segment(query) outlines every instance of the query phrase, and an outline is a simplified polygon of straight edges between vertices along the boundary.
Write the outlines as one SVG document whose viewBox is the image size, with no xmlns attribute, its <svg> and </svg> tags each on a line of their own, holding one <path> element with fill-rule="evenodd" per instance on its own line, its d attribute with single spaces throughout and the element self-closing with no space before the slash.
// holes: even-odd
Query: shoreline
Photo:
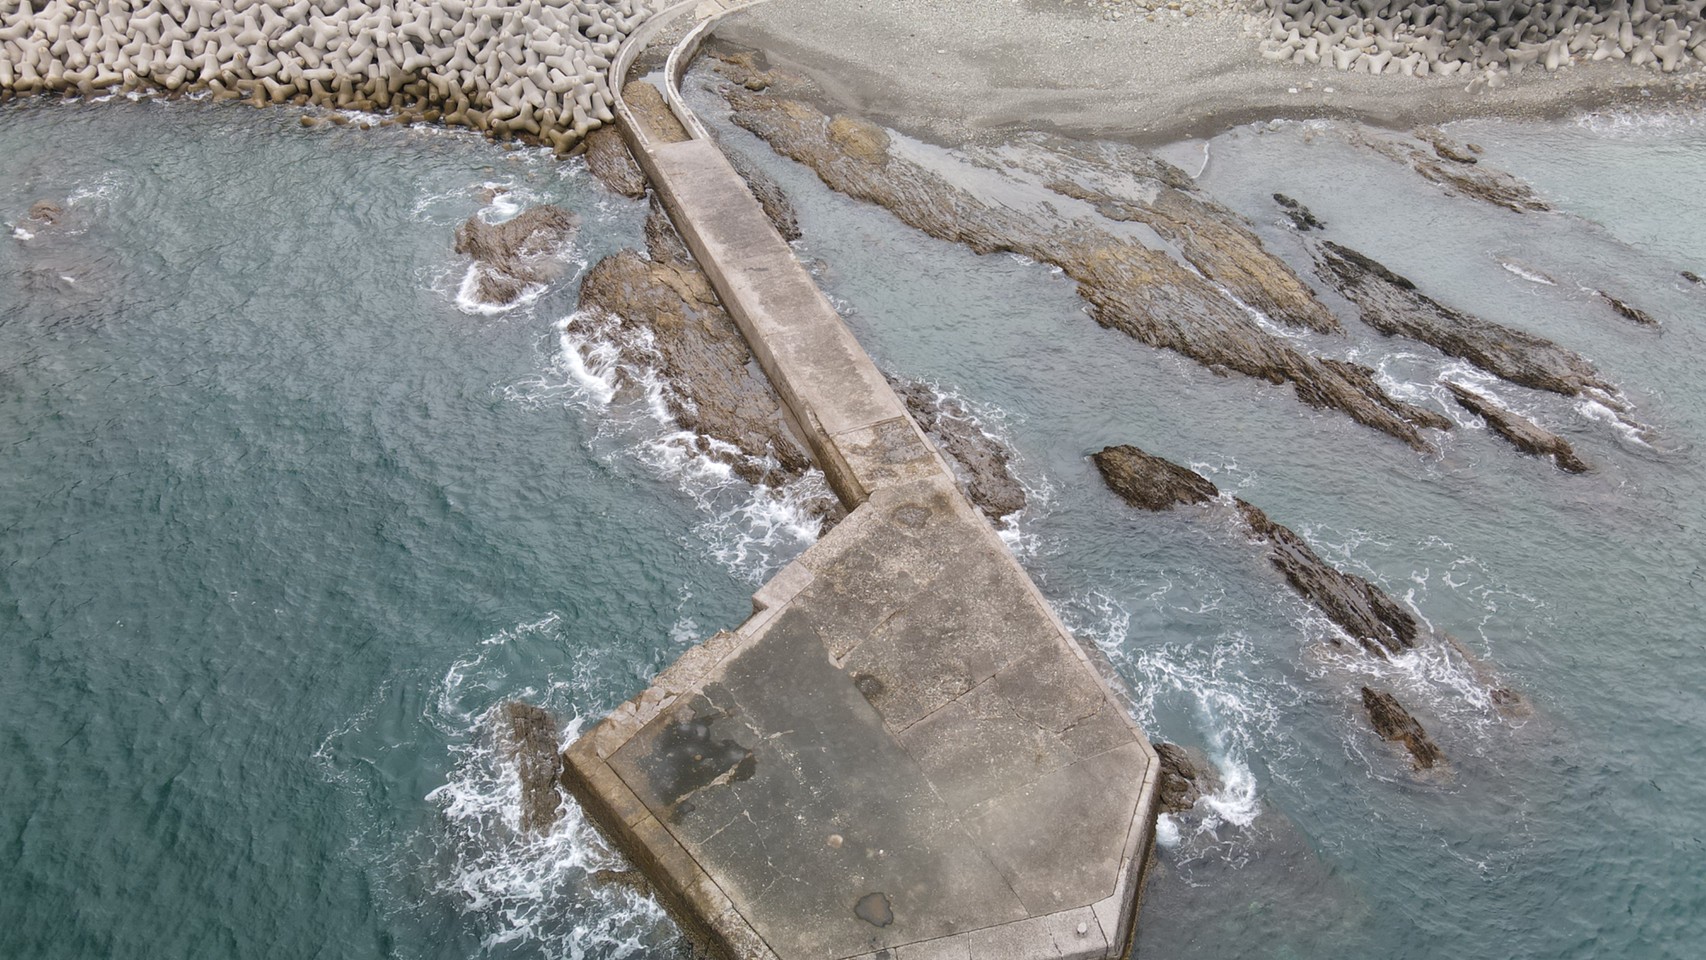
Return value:
<svg viewBox="0 0 1706 960">
<path fill-rule="evenodd" d="M 1248 123 L 1276 120 L 1343 119 L 1396 130 L 1473 118 L 1556 119 L 1598 110 L 1661 106 L 1706 107 L 1706 67 L 1692 66 L 1671 74 L 1621 61 L 1566 65 L 1551 73 L 1538 68 L 1515 75 L 1500 70 L 1490 85 L 1484 75 L 1412 76 L 1334 70 L 1331 64 L 1278 63 L 1262 58 L 1262 23 L 1236 0 L 1194 4 L 1195 15 L 1144 14 L 1138 5 L 1070 6 L 1044 0 L 1023 0 L 1019 17 L 1011 0 L 862 0 L 856 5 L 819 0 L 765 3 L 729 17 L 718 27 L 718 41 L 760 51 L 773 64 L 803 74 L 817 85 L 833 112 L 851 112 L 927 141 L 947 143 L 993 140 L 1020 128 L 1150 147 L 1208 136 Z M 1134 9 L 1134 13 L 1113 20 L 1108 10 Z"/>
</svg>

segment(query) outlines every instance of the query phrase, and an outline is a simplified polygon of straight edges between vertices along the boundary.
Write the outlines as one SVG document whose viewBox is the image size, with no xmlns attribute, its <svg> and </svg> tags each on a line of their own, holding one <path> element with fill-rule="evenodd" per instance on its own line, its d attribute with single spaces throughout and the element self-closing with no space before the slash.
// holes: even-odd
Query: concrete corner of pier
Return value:
<svg viewBox="0 0 1706 960">
<path fill-rule="evenodd" d="M 635 153 L 851 515 L 757 592 L 749 620 L 693 648 L 567 750 L 564 780 L 608 838 L 643 870 L 690 937 L 721 958 L 959 960 L 1116 957 L 1128 951 L 1152 840 L 1159 768 L 1153 751 L 1084 649 L 1070 636 L 996 533 L 960 492 L 952 475 L 714 144 L 700 135 L 677 143 L 647 137 L 617 101 Z M 683 115 L 671 68 L 671 108 Z M 682 126 L 702 130 L 689 113 Z"/>
</svg>

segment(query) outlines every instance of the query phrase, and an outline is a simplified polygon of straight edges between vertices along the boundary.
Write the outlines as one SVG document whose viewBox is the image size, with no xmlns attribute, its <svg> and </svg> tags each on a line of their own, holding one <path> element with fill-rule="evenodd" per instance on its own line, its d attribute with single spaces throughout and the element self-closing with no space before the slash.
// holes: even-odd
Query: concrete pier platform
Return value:
<svg viewBox="0 0 1706 960">
<path fill-rule="evenodd" d="M 619 103 L 624 132 L 681 233 L 746 337 L 851 515 L 756 593 L 752 618 L 694 648 L 566 750 L 565 781 L 603 831 L 643 872 L 690 936 L 724 958 L 1018 959 L 1119 957 L 1128 950 L 1152 835 L 1158 768 L 1154 753 L 1111 690 L 1103 671 L 1070 636 L 992 528 L 958 490 L 951 473 L 674 90 L 662 91 L 692 139 L 664 143 Z M 676 45 L 665 84 L 673 87 L 703 28 Z M 721 3 L 677 7 L 714 17 Z"/>
</svg>

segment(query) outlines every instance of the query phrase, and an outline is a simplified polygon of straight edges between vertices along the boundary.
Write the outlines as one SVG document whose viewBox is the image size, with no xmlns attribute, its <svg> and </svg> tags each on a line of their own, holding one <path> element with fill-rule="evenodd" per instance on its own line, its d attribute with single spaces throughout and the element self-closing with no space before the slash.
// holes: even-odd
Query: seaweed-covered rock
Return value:
<svg viewBox="0 0 1706 960">
<path fill-rule="evenodd" d="M 962 243 L 980 253 L 1008 251 L 1057 266 L 1075 280 L 1096 321 L 1150 345 L 1176 351 L 1214 370 L 1233 371 L 1275 384 L 1291 383 L 1305 403 L 1339 410 L 1420 450 L 1429 447 L 1417 424 L 1407 419 L 1408 408 L 1369 383 L 1352 382 L 1332 367 L 1298 349 L 1291 341 L 1268 332 L 1238 303 L 1200 273 L 1159 250 L 1091 222 L 1044 217 L 981 200 L 934 171 L 895 152 L 886 132 L 870 123 L 845 116 L 829 118 L 809 102 L 731 85 L 726 92 L 734 122 L 764 139 L 780 153 L 812 168 L 831 189 L 887 208 L 907 224 L 941 239 Z M 1181 198 L 1167 202 L 1189 207 L 1193 223 L 1216 216 L 1210 206 Z M 1172 223 L 1185 216 L 1166 206 L 1156 217 Z M 1245 228 L 1236 223 L 1222 231 L 1228 237 Z"/>
<path fill-rule="evenodd" d="M 1363 706 L 1375 730 L 1384 740 L 1399 743 L 1410 753 L 1414 767 L 1419 770 L 1431 769 L 1445 762 L 1445 756 L 1418 721 L 1390 694 L 1363 685 L 1361 692 Z"/>
<path fill-rule="evenodd" d="M 521 787 L 521 829 L 530 833 L 546 833 L 558 819 L 561 798 L 559 780 L 563 768 L 555 720 L 548 712 L 538 706 L 510 700 L 501 706 L 500 735 L 516 764 Z"/>
<path fill-rule="evenodd" d="M 566 268 L 561 254 L 578 232 L 579 218 L 571 212 L 553 205 L 541 205 L 527 210 L 510 220 L 490 225 L 477 216 L 471 217 L 458 228 L 455 235 L 455 251 L 474 259 L 476 272 L 476 295 L 481 302 L 500 306 L 515 303 L 532 287 L 555 280 Z"/>
<path fill-rule="evenodd" d="M 1551 456 L 1561 469 L 1580 474 L 1588 469 L 1588 465 L 1578 458 L 1568 441 L 1525 418 L 1501 407 L 1485 396 L 1455 383 L 1447 382 L 1446 386 L 1461 407 L 1482 417 L 1492 430 L 1525 452 L 1540 457 Z"/>
<path fill-rule="evenodd" d="M 968 498 L 991 520 L 998 521 L 1023 509 L 1027 501 L 1025 490 L 1011 472 L 1011 453 L 1000 441 L 985 431 L 980 421 L 957 399 L 944 396 L 926 383 L 891 377 L 889 382 L 919 426 L 950 461 Z"/>
<path fill-rule="evenodd" d="M 1399 653 L 1414 646 L 1421 629 L 1413 616 L 1376 585 L 1355 574 L 1343 572 L 1323 561 L 1303 538 L 1289 528 L 1271 521 L 1264 512 L 1240 498 L 1234 500 L 1254 536 L 1270 544 L 1269 560 L 1300 593 L 1361 644 L 1365 650 L 1382 656 Z"/>
<path fill-rule="evenodd" d="M 1214 484 L 1195 472 L 1159 457 L 1155 457 L 1132 445 L 1119 445 L 1106 448 L 1092 455 L 1092 460 L 1111 490 L 1132 505 L 1149 510 L 1166 510 L 1176 505 L 1208 502 L 1220 494 Z"/>
<path fill-rule="evenodd" d="M 1592 389 L 1609 394 L 1615 391 L 1585 358 L 1546 339 L 1501 325 L 1444 305 L 1423 294 L 1414 283 L 1359 252 L 1326 240 L 1316 250 L 1323 275 L 1360 309 L 1363 319 L 1385 335 L 1400 335 L 1429 344 L 1451 356 L 1462 358 L 1489 372 L 1517 384 L 1570 396 Z"/>
<path fill-rule="evenodd" d="M 585 162 L 592 173 L 611 190 L 624 196 L 636 199 L 645 196 L 647 189 L 647 179 L 615 126 L 603 126 L 586 135 Z"/>
</svg>

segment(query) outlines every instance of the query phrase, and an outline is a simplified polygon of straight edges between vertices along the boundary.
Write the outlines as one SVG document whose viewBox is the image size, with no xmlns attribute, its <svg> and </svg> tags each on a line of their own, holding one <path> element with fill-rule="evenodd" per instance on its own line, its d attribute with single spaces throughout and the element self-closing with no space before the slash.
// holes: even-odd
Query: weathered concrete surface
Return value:
<svg viewBox="0 0 1706 960">
<path fill-rule="evenodd" d="M 626 129 L 635 154 L 851 515 L 756 593 L 752 618 L 694 648 L 567 750 L 564 781 L 606 833 L 643 871 L 690 936 L 718 956 L 745 958 L 1099 958 L 1126 952 L 1154 823 L 1159 764 L 1095 664 L 1071 638 L 801 266 L 738 175 L 709 140 L 668 142 Z"/>
</svg>

